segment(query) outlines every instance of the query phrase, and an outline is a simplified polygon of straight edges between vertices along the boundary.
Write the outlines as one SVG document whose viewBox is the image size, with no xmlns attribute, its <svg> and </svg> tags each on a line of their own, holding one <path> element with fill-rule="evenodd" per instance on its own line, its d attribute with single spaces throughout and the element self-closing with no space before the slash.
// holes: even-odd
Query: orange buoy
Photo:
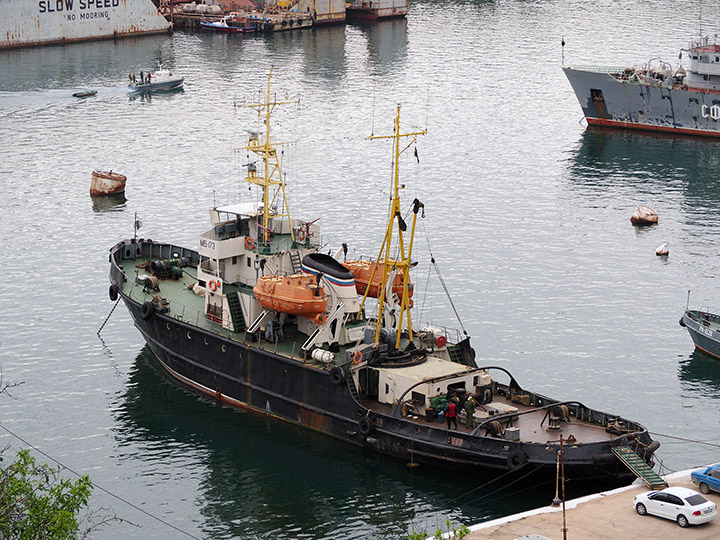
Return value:
<svg viewBox="0 0 720 540">
<path fill-rule="evenodd" d="M 364 295 L 370 281 L 370 277 L 378 263 L 365 260 L 349 260 L 342 263 L 352 273 L 355 278 L 356 290 L 360 295 Z M 383 269 L 381 265 L 375 272 L 368 293 L 368 297 L 377 298 L 380 296 L 380 289 Z M 401 299 L 403 294 L 403 276 L 399 271 L 395 276 L 392 287 L 392 291 Z M 409 296 L 412 297 L 414 290 L 414 284 L 409 281 L 408 286 Z"/>
<path fill-rule="evenodd" d="M 312 319 L 318 324 L 323 325 L 326 320 L 325 311 L 327 302 L 327 298 L 322 287 L 317 285 L 317 278 L 313 275 L 303 273 L 286 276 L 264 276 L 259 278 L 253 290 L 258 301 L 262 306 L 278 312 L 298 315 Z"/>
</svg>

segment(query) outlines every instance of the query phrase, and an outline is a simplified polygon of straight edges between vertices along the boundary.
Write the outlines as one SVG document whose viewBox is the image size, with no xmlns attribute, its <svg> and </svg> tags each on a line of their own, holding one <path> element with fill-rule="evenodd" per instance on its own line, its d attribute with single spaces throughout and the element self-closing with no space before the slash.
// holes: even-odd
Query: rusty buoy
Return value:
<svg viewBox="0 0 720 540">
<path fill-rule="evenodd" d="M 633 225 L 647 225 L 654 224 L 658 223 L 658 216 L 655 211 L 650 208 L 646 206 L 638 206 L 636 210 L 631 217 L 630 220 Z"/>
<path fill-rule="evenodd" d="M 110 171 L 93 170 L 90 189 L 90 193 L 92 196 L 115 195 L 125 192 L 126 176 Z"/>
</svg>

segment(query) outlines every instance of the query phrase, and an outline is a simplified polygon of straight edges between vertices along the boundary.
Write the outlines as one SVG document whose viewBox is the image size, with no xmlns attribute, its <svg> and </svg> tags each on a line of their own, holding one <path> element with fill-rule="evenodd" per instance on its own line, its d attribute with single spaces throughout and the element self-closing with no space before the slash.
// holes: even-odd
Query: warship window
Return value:
<svg viewBox="0 0 720 540">
<path fill-rule="evenodd" d="M 251 261 L 249 257 L 246 258 L 247 266 L 247 267 L 251 267 Z"/>
<path fill-rule="evenodd" d="M 238 257 L 234 256 L 232 258 L 232 263 L 234 266 L 237 262 L 237 258 Z"/>
<path fill-rule="evenodd" d="M 477 386 L 479 381 L 479 378 L 476 374 L 473 379 L 473 386 Z"/>
<path fill-rule="evenodd" d="M 385 394 L 388 395 L 389 393 L 389 386 L 386 382 L 385 387 Z"/>
</svg>

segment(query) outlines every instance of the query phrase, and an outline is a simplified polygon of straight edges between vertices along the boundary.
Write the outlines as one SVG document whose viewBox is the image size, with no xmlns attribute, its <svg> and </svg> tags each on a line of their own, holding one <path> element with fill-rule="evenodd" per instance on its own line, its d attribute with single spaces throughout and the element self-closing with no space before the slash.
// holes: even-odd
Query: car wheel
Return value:
<svg viewBox="0 0 720 540">
<path fill-rule="evenodd" d="M 688 518 L 684 515 L 681 514 L 677 516 L 677 522 L 679 526 L 684 528 L 689 526 Z"/>
<path fill-rule="evenodd" d="M 636 510 L 639 515 L 645 515 L 647 514 L 647 510 L 644 504 L 640 503 L 639 502 L 636 506 Z"/>
<path fill-rule="evenodd" d="M 704 494 L 709 494 L 710 492 L 709 486 L 706 483 L 702 482 L 699 486 L 700 491 Z"/>
</svg>

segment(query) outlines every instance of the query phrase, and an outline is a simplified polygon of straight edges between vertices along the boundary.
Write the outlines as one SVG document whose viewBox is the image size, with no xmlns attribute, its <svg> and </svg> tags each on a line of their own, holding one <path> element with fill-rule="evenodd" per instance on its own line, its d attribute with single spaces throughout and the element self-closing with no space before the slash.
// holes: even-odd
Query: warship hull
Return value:
<svg viewBox="0 0 720 540">
<path fill-rule="evenodd" d="M 329 371 L 304 360 L 296 354 L 243 334 L 225 334 L 203 326 L 203 315 L 187 309 L 165 312 L 147 308 L 147 292 L 140 292 L 129 272 L 136 259 L 183 258 L 196 266 L 202 258 L 195 250 L 139 239 L 121 241 L 110 250 L 110 297 L 124 302 L 137 328 L 161 365 L 174 379 L 215 400 L 317 431 L 373 451 L 406 461 L 473 471 L 514 472 L 551 479 L 557 474 L 557 441 L 539 444 L 520 440 L 510 440 L 484 435 L 477 432 L 450 431 L 425 418 L 407 419 L 397 407 L 379 410 L 368 408 L 358 396 L 358 391 L 348 373 L 349 365 L 339 366 Z M 646 449 L 645 456 L 650 465 L 656 445 L 641 425 L 625 421 L 633 433 L 604 436 L 602 441 L 566 446 L 564 464 L 566 477 L 591 481 L 593 487 L 600 485 L 615 486 L 631 483 L 635 476 L 611 454 L 613 446 L 630 443 Z M 582 415 L 600 426 L 607 425 L 619 417 L 582 407 Z M 526 391 L 527 399 L 534 405 L 554 406 L 558 401 Z M 497 386 L 494 391 L 509 398 L 510 388 Z M 556 437 L 558 433 L 548 433 L 548 440 Z"/>
<path fill-rule="evenodd" d="M 672 85 L 649 85 L 620 80 L 618 74 L 623 71 L 604 68 L 582 68 L 564 67 L 563 69 L 575 93 L 589 125 L 709 137 L 720 137 L 720 94 L 712 90 L 689 87 L 680 84 Z"/>
<path fill-rule="evenodd" d="M 701 351 L 716 358 L 720 358 L 720 316 L 704 311 L 690 310 L 686 310 L 680 320 L 681 326 L 686 327 L 691 337 L 696 348 Z"/>
<path fill-rule="evenodd" d="M 53 44 L 151 34 L 163 33 L 171 30 L 172 25 L 160 12 L 152 0 L 40 0 L 36 2 L 18 2 L 14 0 L 0 0 L 0 48 Z"/>
</svg>

